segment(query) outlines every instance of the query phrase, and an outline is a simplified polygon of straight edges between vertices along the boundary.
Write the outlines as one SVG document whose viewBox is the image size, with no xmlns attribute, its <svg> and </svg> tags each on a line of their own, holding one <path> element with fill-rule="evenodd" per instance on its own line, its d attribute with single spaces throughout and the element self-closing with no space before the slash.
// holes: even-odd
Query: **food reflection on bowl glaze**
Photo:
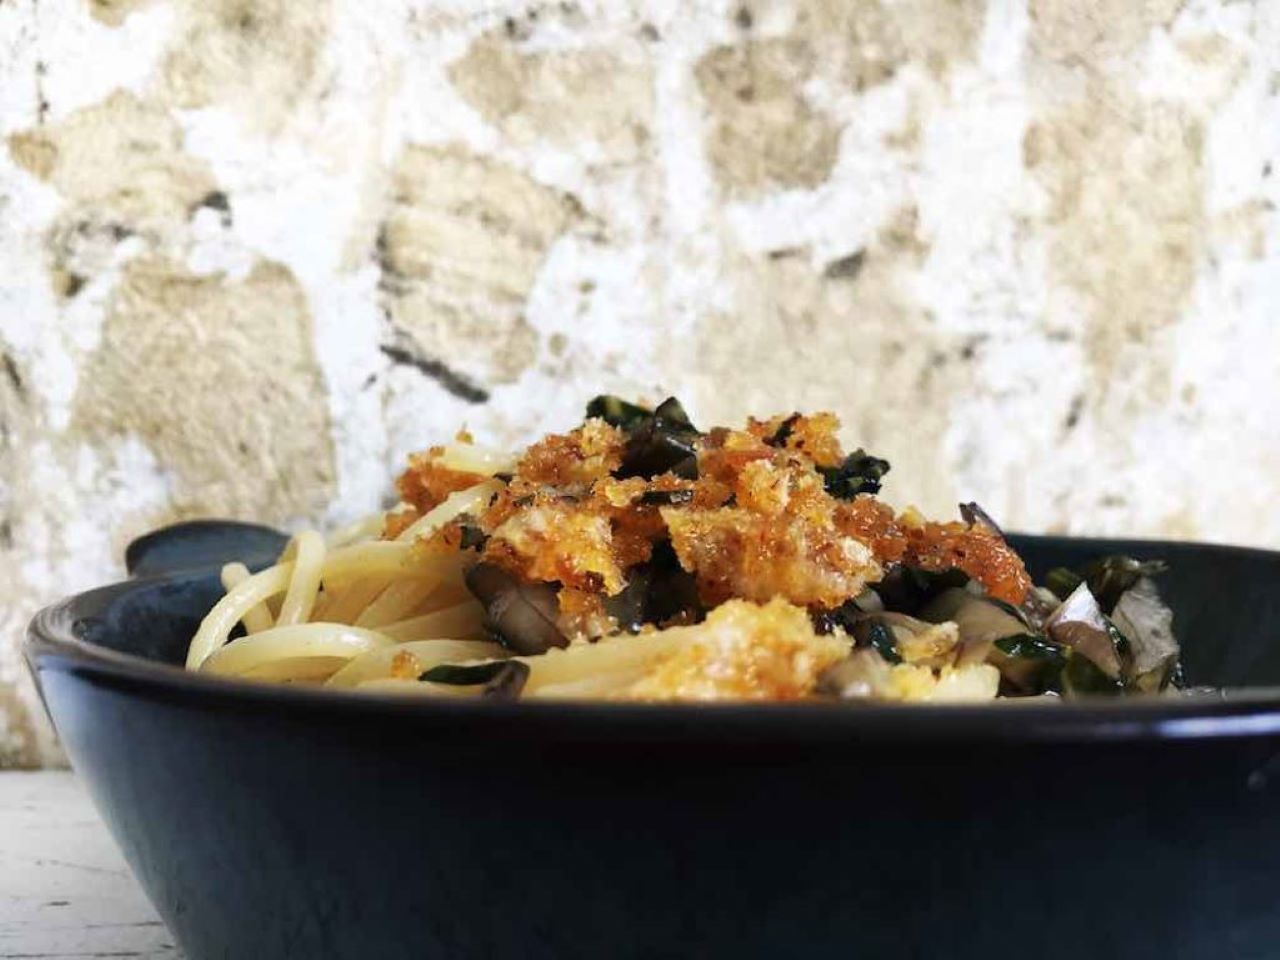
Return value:
<svg viewBox="0 0 1280 960">
<path fill-rule="evenodd" d="M 260 680 L 449 697 L 663 700 L 865 700 L 960 703 L 1004 697 L 1152 694 L 1177 686 L 1178 657 L 1171 616 L 1154 585 L 1161 563 L 1105 556 L 1078 570 L 1056 569 L 1037 587 L 997 526 L 977 504 L 962 504 L 959 521 L 931 521 L 912 508 L 897 512 L 877 497 L 890 464 L 859 449 L 847 455 L 837 439 L 838 420 L 830 413 L 752 419 L 741 429 L 698 430 L 676 399 L 651 408 L 599 396 L 576 429 L 546 436 L 516 456 L 480 447 L 468 434 L 412 458 L 398 485 L 402 505 L 326 538 L 313 530 L 293 538 L 277 565 L 254 575 L 241 563 L 223 569 L 225 593 L 189 646 L 188 669 Z"/>
</svg>

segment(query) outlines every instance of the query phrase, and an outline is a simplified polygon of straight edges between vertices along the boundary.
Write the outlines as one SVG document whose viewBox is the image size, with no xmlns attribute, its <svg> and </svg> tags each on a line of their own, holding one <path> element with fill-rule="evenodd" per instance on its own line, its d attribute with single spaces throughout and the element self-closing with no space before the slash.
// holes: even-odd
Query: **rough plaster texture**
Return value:
<svg viewBox="0 0 1280 960">
<path fill-rule="evenodd" d="M 572 422 L 592 392 L 681 393 L 702 422 L 796 407 L 837 409 L 853 440 L 895 461 L 889 497 L 941 513 L 972 496 L 1012 528 L 1207 538 L 1280 546 L 1280 4 L 1267 0 L 647 0 L 547 3 L 401 0 L 0 0 L 0 763 L 34 763 L 58 756 L 14 652 L 25 621 L 40 602 L 115 576 L 123 543 L 153 524 L 210 513 L 289 523 L 338 521 L 379 505 L 401 456 L 465 424 L 499 444 Z"/>
</svg>

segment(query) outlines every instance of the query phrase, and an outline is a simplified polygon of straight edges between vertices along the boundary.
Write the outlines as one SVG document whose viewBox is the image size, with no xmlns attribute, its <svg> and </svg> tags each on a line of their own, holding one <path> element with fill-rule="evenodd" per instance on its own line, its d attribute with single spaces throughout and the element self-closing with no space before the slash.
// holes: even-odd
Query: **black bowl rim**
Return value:
<svg viewBox="0 0 1280 960">
<path fill-rule="evenodd" d="M 114 584 L 69 597 L 38 612 L 29 628 L 24 653 L 38 684 L 44 670 L 58 671 L 130 695 L 210 708 L 275 710 L 346 717 L 415 718 L 437 724 L 465 726 L 470 733 L 572 740 L 621 740 L 859 742 L 925 741 L 1024 744 L 1052 742 L 1145 742 L 1280 736 L 1280 686 L 1159 697 L 1008 701 L 978 704 L 901 704 L 836 702 L 758 703 L 617 703 L 581 700 L 494 702 L 466 699 L 401 696 L 384 692 L 335 691 L 320 687 L 282 685 L 206 675 L 92 644 L 73 634 L 74 611 L 108 592 L 121 593 L 155 583 L 155 578 Z M 1275 560 L 1280 552 L 1238 546 L 1180 541 L 1124 540 L 1129 546 L 1157 550 L 1197 548 Z M 1105 538 L 1070 538 L 1083 545 L 1116 543 Z M 194 578 L 201 572 L 189 571 L 166 580 Z"/>
</svg>

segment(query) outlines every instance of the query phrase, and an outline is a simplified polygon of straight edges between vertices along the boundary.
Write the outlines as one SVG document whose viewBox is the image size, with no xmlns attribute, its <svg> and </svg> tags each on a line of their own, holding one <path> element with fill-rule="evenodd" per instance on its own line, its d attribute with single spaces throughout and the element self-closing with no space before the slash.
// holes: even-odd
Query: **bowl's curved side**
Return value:
<svg viewBox="0 0 1280 960">
<path fill-rule="evenodd" d="M 184 637 L 159 637 L 207 609 L 209 584 L 196 575 L 99 591 L 37 618 L 27 650 L 68 753 L 149 894 L 192 960 L 220 957 L 653 957 L 1004 957 L 1033 952 L 1049 960 L 1094 956 L 1269 956 L 1280 933 L 1280 698 L 1268 691 L 1245 699 L 967 708 L 678 707 L 429 701 L 328 693 L 196 676 L 121 651 L 169 651 Z"/>
<path fill-rule="evenodd" d="M 43 689 L 69 754 L 151 898 L 192 960 L 227 957 L 536 958 L 693 956 L 726 958 L 935 956 L 996 958 L 1034 953 L 1050 960 L 1094 956 L 1263 957 L 1280 939 L 1280 737 L 1068 743 L 894 742 L 844 729 L 840 739 L 769 738 L 686 736 L 675 722 L 629 730 L 602 710 L 549 725 L 530 713 L 508 716 L 507 733 L 479 714 L 314 709 L 262 698 L 207 697 L 194 688 L 120 684 L 104 674 L 44 664 Z"/>
</svg>

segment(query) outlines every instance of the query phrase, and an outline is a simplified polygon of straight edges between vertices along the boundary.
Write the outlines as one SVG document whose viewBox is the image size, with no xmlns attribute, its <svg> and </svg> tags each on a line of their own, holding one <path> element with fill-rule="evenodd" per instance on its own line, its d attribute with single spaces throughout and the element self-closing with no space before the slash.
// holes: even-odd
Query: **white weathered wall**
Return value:
<svg viewBox="0 0 1280 960">
<path fill-rule="evenodd" d="M 56 757 L 13 650 L 38 603 L 115 576 L 123 543 L 154 524 L 207 513 L 289 522 L 342 519 L 377 506 L 402 455 L 466 424 L 501 444 L 573 421 L 592 392 L 680 393 L 703 423 L 796 407 L 837 409 L 854 440 L 895 462 L 889 497 L 945 514 L 960 497 L 977 497 L 1009 527 L 1192 537 L 1280 545 L 1280 168 L 1280 3 L 1269 0 L 791 0 L 611 2 L 183 0 L 0 0 L 0 763 Z"/>
</svg>

